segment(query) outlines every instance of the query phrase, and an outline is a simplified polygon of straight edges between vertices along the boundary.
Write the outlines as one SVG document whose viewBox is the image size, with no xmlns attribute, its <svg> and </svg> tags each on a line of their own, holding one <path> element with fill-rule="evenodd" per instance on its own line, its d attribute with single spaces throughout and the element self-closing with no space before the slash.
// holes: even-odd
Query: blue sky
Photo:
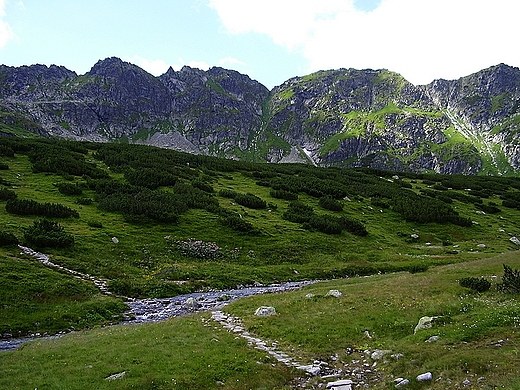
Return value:
<svg viewBox="0 0 520 390">
<path fill-rule="evenodd" d="M 16 66 L 38 63 L 62 65 L 81 74 L 86 73 L 100 59 L 115 56 L 140 66 L 154 75 L 161 75 L 171 66 L 178 71 L 183 65 L 206 69 L 215 65 L 230 68 L 246 74 L 271 88 L 294 76 L 301 76 L 320 69 L 356 68 L 387 69 L 398 72 L 414 84 L 426 84 L 438 78 L 455 79 L 502 62 L 514 66 L 520 66 L 520 52 L 518 48 L 517 18 L 520 13 L 520 1 L 514 0 L 210 0 L 0 0 L 0 64 Z"/>
</svg>

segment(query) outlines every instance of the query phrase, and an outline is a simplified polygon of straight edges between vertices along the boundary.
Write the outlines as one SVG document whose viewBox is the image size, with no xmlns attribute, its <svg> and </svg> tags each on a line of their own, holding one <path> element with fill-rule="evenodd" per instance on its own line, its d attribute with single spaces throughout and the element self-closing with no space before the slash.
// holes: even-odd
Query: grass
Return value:
<svg viewBox="0 0 520 390">
<path fill-rule="evenodd" d="M 162 323 L 133 326 L 118 326 L 71 334 L 58 339 L 32 342 L 17 351 L 0 353 L 0 388 L 18 389 L 37 388 L 62 389 L 191 389 L 266 389 L 281 388 L 291 379 L 290 371 L 283 366 L 271 367 L 272 362 L 261 353 L 247 347 L 244 341 L 236 339 L 234 335 L 214 326 L 207 317 L 198 315 L 167 321 Z M 104 378 L 125 371 L 125 377 L 119 380 L 109 381 Z"/>
<path fill-rule="evenodd" d="M 479 388 L 520 388 L 520 378 L 517 371 L 519 343 L 520 307 L 516 296 L 499 294 L 494 287 L 501 277 L 503 262 L 518 269 L 520 260 L 515 251 L 474 261 L 437 267 L 421 274 L 398 273 L 351 278 L 319 283 L 291 293 L 262 295 L 236 301 L 225 308 L 227 312 L 242 319 L 248 331 L 256 337 L 279 344 L 281 349 L 307 364 L 318 358 L 345 371 L 355 360 L 366 359 L 365 350 L 385 349 L 403 355 L 398 360 L 388 357 L 378 362 L 376 369 L 382 378 L 369 386 L 375 389 L 391 388 L 394 377 L 410 378 L 412 389 L 428 388 L 439 389 L 454 388 L 466 379 Z M 246 342 L 211 321 L 208 314 L 199 314 L 155 324 L 129 326 L 115 326 L 70 334 L 59 339 L 34 341 L 16 351 L 0 353 L 0 387 L 16 389 L 28 388 L 85 389 L 131 388 L 186 389 L 289 389 L 299 373 L 271 360 L 265 354 L 247 347 Z M 484 277 L 492 281 L 492 290 L 481 294 L 473 292 L 458 285 L 458 279 L 465 276 Z M 417 320 L 424 315 L 444 316 L 430 329 L 413 333 Z M 254 310 L 261 305 L 274 306 L 278 314 L 272 317 L 254 317 Z M 425 384 L 416 383 L 414 378 L 424 372 L 432 372 L 435 381 Z M 103 378 L 125 371 L 127 376 L 111 383 Z M 340 298 L 326 297 L 329 289 L 337 289 L 344 295 Z M 432 335 L 439 335 L 438 342 L 424 343 Z"/>
<path fill-rule="evenodd" d="M 502 275 L 502 263 L 508 263 L 515 267 L 520 266 L 520 257 L 515 253 L 508 253 L 472 262 L 444 266 L 419 274 L 399 273 L 327 282 L 310 286 L 301 291 L 283 294 L 253 297 L 233 303 L 225 310 L 243 319 L 248 330 L 262 338 L 282 342 L 286 350 L 294 350 L 310 359 L 318 357 L 331 362 L 330 356 L 340 355 L 338 361 L 351 362 L 359 358 L 359 354 L 348 356 L 345 351 L 349 348 L 359 351 L 382 349 L 405 355 L 400 360 L 388 359 L 379 366 L 384 379 L 372 388 L 387 388 L 394 377 L 414 378 L 421 373 L 431 371 L 437 381 L 428 384 L 428 388 L 443 389 L 469 378 L 475 383 L 477 378 L 484 377 L 485 388 L 512 388 L 511 383 L 520 384 L 520 378 L 514 368 L 519 364 L 518 350 L 520 346 L 517 332 L 520 325 L 520 306 L 516 296 L 500 294 L 495 290 L 479 294 L 459 286 L 457 280 L 468 275 L 485 278 L 497 282 L 496 276 Z M 432 329 L 412 333 L 421 316 L 442 316 Z M 278 314 L 273 317 L 254 317 L 254 307 L 274 306 Z M 344 294 L 340 299 L 325 296 L 330 289 L 337 289 Z M 424 343 L 431 335 L 439 335 L 439 342 Z M 498 340 L 504 340 L 502 347 L 497 345 Z M 313 294 L 314 298 L 307 298 L 306 294 Z M 369 332 L 372 338 L 367 338 L 365 331 Z"/>
<path fill-rule="evenodd" d="M 218 169 L 213 166 L 181 163 L 183 172 L 195 172 L 218 193 L 223 189 L 254 194 L 269 203 L 268 209 L 248 209 L 231 199 L 215 195 L 221 208 L 236 213 L 255 227 L 257 235 L 242 234 L 220 224 L 218 215 L 202 209 L 191 209 L 180 216 L 178 223 L 128 222 L 122 215 L 97 209 L 96 193 L 88 188 L 85 177 L 33 172 L 29 158 L 21 152 L 14 157 L 1 157 L 0 162 L 9 165 L 0 175 L 19 198 L 62 204 L 79 211 L 80 218 L 58 220 L 75 238 L 75 246 L 65 249 L 42 248 L 54 263 L 107 280 L 111 288 L 126 285 L 132 296 L 162 297 L 207 288 L 223 289 L 247 284 L 316 279 L 337 279 L 290 294 L 256 297 L 228 306 L 232 313 L 243 317 L 249 330 L 262 337 L 274 339 L 309 362 L 316 358 L 328 359 L 337 353 L 344 361 L 346 348 L 366 349 L 387 348 L 407 356 L 405 361 L 389 361 L 382 371 L 411 378 L 422 370 L 429 370 L 444 378 L 459 378 L 461 374 L 454 363 L 457 359 L 470 363 L 472 375 L 482 375 L 499 384 L 516 379 L 510 372 L 515 361 L 516 298 L 504 296 L 492 291 L 481 296 L 471 295 L 457 284 L 458 277 L 500 275 L 502 262 L 518 267 L 518 250 L 508 239 L 519 234 L 520 210 L 504 208 L 497 193 L 482 201 L 499 205 L 502 210 L 499 214 L 482 214 L 474 204 L 454 200 L 451 207 L 476 223 L 469 227 L 433 223 L 421 224 L 405 221 L 401 215 L 366 196 L 350 192 L 340 213 L 321 209 L 318 198 L 299 192 L 299 200 L 315 209 L 315 213 L 349 217 L 361 221 L 370 233 L 365 238 L 346 233 L 330 236 L 282 219 L 289 202 L 271 197 L 270 188 L 259 184 L 259 176 L 279 175 L 271 166 L 259 165 L 254 169 Z M 223 388 L 261 388 L 288 388 L 297 373 L 266 361 L 263 356 L 246 348 L 245 344 L 202 322 L 207 314 L 147 326 L 98 328 L 118 321 L 126 306 L 120 298 L 102 296 L 92 285 L 46 267 L 14 248 L 0 248 L 1 332 L 15 335 L 89 329 L 54 341 L 34 343 L 17 351 L 0 354 L 0 388 L 59 388 L 62 379 L 64 388 L 138 387 L 143 388 Z M 174 242 L 191 238 L 217 244 L 223 256 L 209 260 L 181 255 Z M 16 235 L 23 242 L 24 231 L 39 217 L 7 214 L 4 201 L 0 201 L 0 229 Z M 443 315 L 446 321 L 436 330 L 441 338 L 437 344 L 422 344 L 430 330 L 420 336 L 409 333 L 422 315 Z M 55 184 L 66 180 L 84 187 L 82 196 L 61 195 Z M 259 319 L 251 314 L 263 303 L 275 305 L 279 314 L 275 318 Z M 399 179 L 418 194 L 433 182 L 405 176 Z M 376 172 L 362 177 L 385 184 L 392 178 Z M 105 376 L 124 371 L 128 374 L 119 382 L 105 382 Z M 344 292 L 340 300 L 324 297 L 330 288 Z M 309 180 L 332 176 L 335 170 L 319 170 Z M 106 170 L 110 169 L 90 153 L 84 157 Z M 501 339 L 510 340 L 497 350 L 486 345 Z M 54 353 L 62 364 L 50 369 L 49 357 Z M 92 205 L 77 204 L 78 196 L 94 199 Z M 124 174 L 117 170 L 109 171 L 112 177 L 124 182 Z M 157 347 L 158 333 L 173 337 Z M 491 370 L 483 360 L 488 357 L 500 368 Z M 485 354 L 471 356 L 471 348 L 482 348 Z M 186 338 L 192 333 L 201 335 L 189 343 Z M 204 372 L 198 386 L 194 372 Z M 397 271 L 430 270 L 416 274 Z M 233 353 L 240 354 L 235 367 L 232 357 Z M 309 291 L 316 295 L 312 300 L 304 297 Z M 225 342 L 205 345 L 214 338 Z M 218 368 L 203 371 L 203 364 Z M 367 329 L 374 339 L 363 336 Z M 223 364 L 217 356 L 228 356 Z M 385 376 L 386 385 L 392 380 Z"/>
</svg>

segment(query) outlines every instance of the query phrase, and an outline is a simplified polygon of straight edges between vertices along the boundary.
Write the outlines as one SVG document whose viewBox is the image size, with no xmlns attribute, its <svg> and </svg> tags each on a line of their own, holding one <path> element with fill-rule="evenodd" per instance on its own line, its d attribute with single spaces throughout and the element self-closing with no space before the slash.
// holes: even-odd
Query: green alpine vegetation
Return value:
<svg viewBox="0 0 520 390">
<path fill-rule="evenodd" d="M 6 138 L 0 138 L 0 319 L 0 335 L 22 336 L 35 333 L 77 332 L 55 340 L 38 340 L 13 351 L 0 353 L 0 388 L 93 388 L 230 389 L 293 388 L 303 373 L 277 362 L 221 328 L 205 313 L 148 325 L 104 326 L 120 323 L 126 310 L 125 298 L 168 297 L 189 292 L 292 281 L 323 280 L 300 291 L 248 298 L 227 305 L 225 311 L 241 318 L 248 332 L 276 343 L 308 365 L 318 358 L 332 366 L 363 359 L 363 350 L 390 350 L 405 357 L 378 362 L 379 379 L 373 388 L 391 388 L 395 376 L 411 378 L 411 388 L 447 388 L 466 379 L 492 388 L 520 383 L 516 371 L 518 343 L 515 333 L 520 315 L 514 287 L 520 265 L 519 247 L 513 238 L 520 236 L 520 178 L 402 173 L 371 169 L 320 168 L 301 164 L 260 164 L 185 153 L 141 145 Z M 19 250 L 18 244 L 40 251 L 54 264 L 105 282 L 111 295 L 106 295 L 91 282 L 45 264 Z M 422 316 L 438 317 L 432 328 L 414 335 L 413 329 Z M 265 318 L 254 317 L 255 308 L 263 305 L 276 307 L 277 315 Z M 430 370 L 439 381 L 418 384 L 413 378 Z M 113 382 L 103 379 L 125 371 L 122 379 Z M 343 292 L 340 298 L 326 296 L 330 289 Z M 433 334 L 441 338 L 435 343 L 423 343 Z"/>
</svg>

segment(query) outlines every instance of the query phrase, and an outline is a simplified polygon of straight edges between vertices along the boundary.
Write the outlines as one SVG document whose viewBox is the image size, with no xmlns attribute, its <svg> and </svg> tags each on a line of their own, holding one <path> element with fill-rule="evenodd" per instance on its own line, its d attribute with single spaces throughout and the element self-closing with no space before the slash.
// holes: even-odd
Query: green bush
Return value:
<svg viewBox="0 0 520 390">
<path fill-rule="evenodd" d="M 29 199 L 9 199 L 6 204 L 6 210 L 8 213 L 20 215 L 33 215 L 51 218 L 68 218 L 70 217 L 79 218 L 79 214 L 78 211 L 57 203 L 42 203 Z"/>
<path fill-rule="evenodd" d="M 336 211 L 338 212 L 343 210 L 343 204 L 339 201 L 329 196 L 324 196 L 319 199 L 319 205 L 323 208 L 332 211 Z"/>
<path fill-rule="evenodd" d="M 491 283 L 487 280 L 483 278 L 467 277 L 468 278 L 463 278 L 459 280 L 459 285 L 466 288 L 469 288 L 478 292 L 484 292 L 489 290 L 491 286 Z"/>
<path fill-rule="evenodd" d="M 359 221 L 352 218 L 346 217 L 348 216 L 344 216 L 339 219 L 339 221 L 343 228 L 344 229 L 353 234 L 364 237 L 368 235 L 368 233 L 364 225 Z"/>
<path fill-rule="evenodd" d="M 82 190 L 80 186 L 75 183 L 61 182 L 56 184 L 56 188 L 57 187 L 59 192 L 65 195 L 80 195 L 82 194 Z"/>
<path fill-rule="evenodd" d="M 208 193 L 212 193 L 215 191 L 214 190 L 211 184 L 199 178 L 192 180 L 191 183 L 192 186 L 201 190 Z"/>
<path fill-rule="evenodd" d="M 312 207 L 303 203 L 299 201 L 294 201 L 289 204 L 288 210 L 283 214 L 282 218 L 291 222 L 302 223 L 308 222 L 313 215 L 314 215 L 314 211 Z"/>
<path fill-rule="evenodd" d="M 0 246 L 3 247 L 18 245 L 19 241 L 16 236 L 10 233 L 2 231 L 0 231 Z"/>
<path fill-rule="evenodd" d="M 76 203 L 82 205 L 90 205 L 94 202 L 93 201 L 91 198 L 87 197 L 82 197 L 77 199 L 76 198 Z"/>
<path fill-rule="evenodd" d="M 38 248 L 51 247 L 58 248 L 69 247 L 74 244 L 74 237 L 65 231 L 63 227 L 56 222 L 44 219 L 44 220 L 35 221 L 31 227 L 27 228 L 24 234 L 25 239 L 29 245 Z"/>
<path fill-rule="evenodd" d="M 246 193 L 248 194 L 237 194 L 234 199 L 239 204 L 245 207 L 251 208 L 254 209 L 265 209 L 267 206 L 266 202 L 259 197 L 251 193 Z"/>
<path fill-rule="evenodd" d="M 87 223 L 88 226 L 94 228 L 103 228 L 103 226 L 101 222 L 94 220 L 89 220 Z"/>
<path fill-rule="evenodd" d="M 308 222 L 304 223 L 304 228 L 309 229 L 314 229 L 326 234 L 341 234 L 342 230 L 342 227 L 339 221 L 339 219 L 333 216 L 325 215 L 312 215 Z"/>
<path fill-rule="evenodd" d="M 235 231 L 251 233 L 255 232 L 255 228 L 250 222 L 246 221 L 239 215 L 235 213 L 227 213 L 220 218 L 220 223 L 225 226 L 229 227 Z"/>
<path fill-rule="evenodd" d="M 223 197 L 228 198 L 234 199 L 238 194 L 237 192 L 231 190 L 225 189 L 223 189 L 219 191 L 219 196 Z"/>
<path fill-rule="evenodd" d="M 14 199 L 18 196 L 17 195 L 14 191 L 10 190 L 9 189 L 4 187 L 5 188 L 0 188 L 0 200 L 7 200 Z"/>
<path fill-rule="evenodd" d="M 270 194 L 273 198 L 281 199 L 286 200 L 298 200 L 298 194 L 297 194 L 293 192 L 282 189 L 271 189 Z"/>
<path fill-rule="evenodd" d="M 504 264 L 504 274 L 502 278 L 502 283 L 497 286 L 498 290 L 504 293 L 513 293 L 515 294 L 520 293 L 520 271 L 516 269 L 513 270 L 512 268 Z"/>
</svg>

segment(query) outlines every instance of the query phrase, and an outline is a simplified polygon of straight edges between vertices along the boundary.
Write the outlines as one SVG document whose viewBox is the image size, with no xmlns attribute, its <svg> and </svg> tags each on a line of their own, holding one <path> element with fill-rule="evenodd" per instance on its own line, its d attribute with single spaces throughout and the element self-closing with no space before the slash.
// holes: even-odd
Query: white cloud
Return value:
<svg viewBox="0 0 520 390">
<path fill-rule="evenodd" d="M 517 49 L 517 17 L 520 13 L 520 2 L 507 0 L 383 0 L 377 8 L 370 12 L 358 11 L 351 0 L 265 0 L 261 2 L 249 0 L 210 0 L 210 6 L 216 10 L 223 24 L 230 33 L 237 34 L 252 32 L 269 35 L 274 43 L 299 52 L 307 59 L 310 71 L 342 67 L 365 68 L 385 68 L 398 72 L 415 84 L 427 83 L 436 78 L 457 78 L 501 62 L 516 66 L 520 66 L 520 53 Z"/>
<path fill-rule="evenodd" d="M 227 57 L 219 60 L 219 65 L 223 66 L 234 67 L 238 67 L 240 68 L 245 67 L 248 65 L 246 63 L 235 58 L 231 57 Z"/>
<path fill-rule="evenodd" d="M 16 36 L 8 23 L 3 19 L 6 15 L 5 11 L 5 7 L 6 1 L 4 0 L 0 0 L 0 49 L 6 46 L 9 41 L 16 38 Z"/>
</svg>

